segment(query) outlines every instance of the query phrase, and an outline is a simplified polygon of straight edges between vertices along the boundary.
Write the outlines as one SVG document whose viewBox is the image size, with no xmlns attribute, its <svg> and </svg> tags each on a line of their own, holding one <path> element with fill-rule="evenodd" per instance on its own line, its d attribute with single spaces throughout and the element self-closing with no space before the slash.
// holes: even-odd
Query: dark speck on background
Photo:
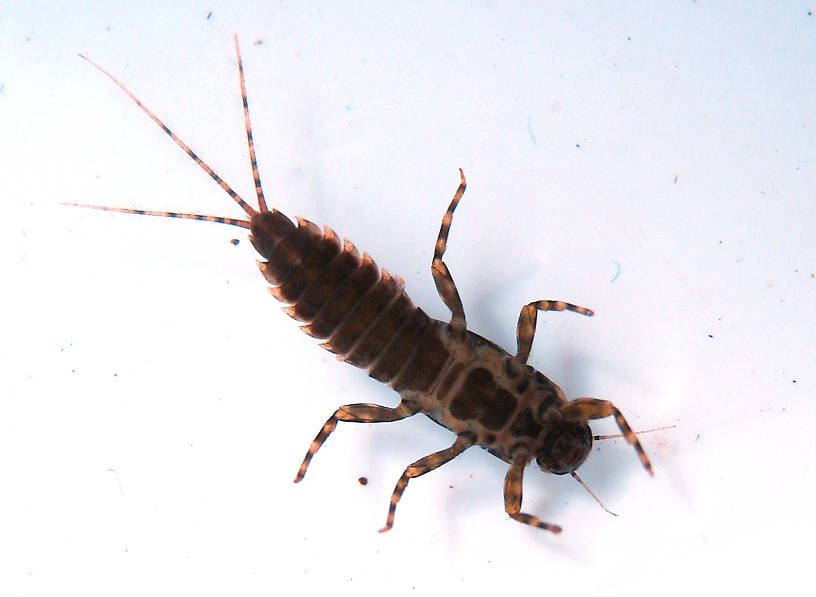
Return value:
<svg viewBox="0 0 816 597">
<path fill-rule="evenodd" d="M 237 239 L 234 238 L 230 240 L 230 242 L 233 246 L 237 246 L 238 245 L 240 241 Z"/>
<path fill-rule="evenodd" d="M 209 11 L 206 17 L 207 20 L 210 20 L 213 15 L 213 12 L 211 11 Z"/>
<path fill-rule="evenodd" d="M 368 481 L 369 480 L 365 477 L 359 477 L 358 479 L 358 483 L 363 486 L 367 485 Z"/>
</svg>

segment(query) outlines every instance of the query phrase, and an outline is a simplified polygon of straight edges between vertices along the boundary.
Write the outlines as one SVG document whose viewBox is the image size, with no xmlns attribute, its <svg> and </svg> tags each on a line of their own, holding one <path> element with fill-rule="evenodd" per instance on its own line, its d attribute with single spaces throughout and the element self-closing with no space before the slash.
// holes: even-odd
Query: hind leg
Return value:
<svg viewBox="0 0 816 597">
<path fill-rule="evenodd" d="M 538 311 L 562 311 L 567 310 L 579 313 L 591 317 L 594 313 L 591 309 L 585 308 L 561 301 L 541 300 L 526 304 L 521 310 L 517 326 L 517 352 L 515 359 L 523 364 L 527 361 L 535 334 Z"/>
<path fill-rule="evenodd" d="M 464 309 L 458 291 L 451 275 L 442 257 L 446 249 L 448 235 L 452 221 L 453 213 L 462 197 L 466 187 L 464 172 L 460 169 L 461 182 L 443 218 L 436 244 L 431 269 L 435 284 L 441 298 L 452 313 L 450 326 L 455 336 L 463 338 L 466 330 L 466 323 Z"/>
<path fill-rule="evenodd" d="M 411 416 L 419 412 L 420 408 L 416 405 L 409 405 L 402 401 L 397 407 L 391 408 L 369 403 L 352 404 L 340 406 L 332 416 L 328 419 L 310 445 L 294 481 L 296 483 L 302 480 L 312 458 L 336 427 L 338 421 L 365 423 L 388 422 L 397 421 Z"/>
</svg>

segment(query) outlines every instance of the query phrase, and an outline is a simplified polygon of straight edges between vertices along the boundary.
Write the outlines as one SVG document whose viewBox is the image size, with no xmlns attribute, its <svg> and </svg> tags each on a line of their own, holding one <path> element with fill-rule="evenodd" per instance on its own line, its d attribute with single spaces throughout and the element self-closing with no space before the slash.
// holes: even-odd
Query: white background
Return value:
<svg viewBox="0 0 816 597">
<path fill-rule="evenodd" d="M 632 2 L 615 9 L 606 2 L 496 3 L 248 3 L 65 3 L 13 2 L 0 13 L 0 178 L 3 293 L 0 387 L 0 593 L 4 595 L 268 595 L 288 590 L 372 594 L 648 594 L 809 583 L 814 512 L 816 252 L 815 3 Z M 363 401 L 395 404 L 397 395 L 323 351 L 280 311 L 257 271 L 243 230 L 216 225 L 107 214 L 58 206 L 67 201 L 241 216 L 240 209 L 107 79 L 75 54 L 83 51 L 116 74 L 246 198 L 253 197 L 231 39 L 240 35 L 261 170 L 269 202 L 287 213 L 329 224 L 406 281 L 410 294 L 431 316 L 446 317 L 428 270 L 439 221 L 464 169 L 470 183 L 453 225 L 447 259 L 462 295 L 471 328 L 511 349 L 519 307 L 534 298 L 564 299 L 596 309 L 594 319 L 561 313 L 542 314 L 531 361 L 573 397 L 592 396 L 614 400 L 636 429 L 675 424 L 676 428 L 641 437 L 657 473 L 650 479 L 621 440 L 600 442 L 579 472 L 617 517 L 608 516 L 574 480 L 527 469 L 524 509 L 565 528 L 560 537 L 517 524 L 504 515 L 501 490 L 506 465 L 478 448 L 408 486 L 391 533 L 379 534 L 393 485 L 407 463 L 450 444 L 452 435 L 423 417 L 386 425 L 341 426 L 317 456 L 302 485 L 291 481 L 310 440 L 338 404 Z M 614 432 L 613 423 L 598 422 L 596 432 Z"/>
</svg>

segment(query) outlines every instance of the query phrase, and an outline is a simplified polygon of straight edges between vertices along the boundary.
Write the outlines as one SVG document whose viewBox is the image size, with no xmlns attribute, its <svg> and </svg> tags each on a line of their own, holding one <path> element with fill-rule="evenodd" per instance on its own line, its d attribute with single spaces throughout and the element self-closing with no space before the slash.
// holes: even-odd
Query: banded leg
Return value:
<svg viewBox="0 0 816 597">
<path fill-rule="evenodd" d="M 352 404 L 340 406 L 324 425 L 311 443 L 295 478 L 293 482 L 297 483 L 302 480 L 312 458 L 336 427 L 338 421 L 365 423 L 388 422 L 400 420 L 416 414 L 420 409 L 418 405 L 410 405 L 402 402 L 396 407 L 392 408 L 369 403 Z"/>
<path fill-rule="evenodd" d="M 590 309 L 582 307 L 561 301 L 545 300 L 540 300 L 525 305 L 521 310 L 518 321 L 517 328 L 517 352 L 515 359 L 523 364 L 527 362 L 536 330 L 537 316 L 538 311 L 561 311 L 568 310 L 588 316 L 592 316 L 595 313 Z"/>
<path fill-rule="evenodd" d="M 560 410 L 567 421 L 580 422 L 586 422 L 590 420 L 613 416 L 625 440 L 634 447 L 642 464 L 649 474 L 653 476 L 653 470 L 649 460 L 636 436 L 619 410 L 610 401 L 584 397 L 572 401 L 562 406 Z"/>
<path fill-rule="evenodd" d="M 420 459 L 407 467 L 397 483 L 391 497 L 389 509 L 385 526 L 378 531 L 382 533 L 390 530 L 393 525 L 396 507 L 410 479 L 420 476 L 441 466 L 453 459 L 465 450 L 473 445 L 473 438 L 468 435 L 459 435 L 451 447 L 434 453 Z"/>
<path fill-rule="evenodd" d="M 456 286 L 446 264 L 441 260 L 446 248 L 447 240 L 454 212 L 466 188 L 466 180 L 463 172 L 460 167 L 461 182 L 443 218 L 435 247 L 431 268 L 434 281 L 439 294 L 441 298 L 452 314 L 450 325 L 456 337 L 464 337 L 466 329 L 466 323 L 464 309 Z"/>
<path fill-rule="evenodd" d="M 537 516 L 521 512 L 523 471 L 529 461 L 529 456 L 525 453 L 521 453 L 514 456 L 511 466 L 506 475 L 504 486 L 504 493 L 505 509 L 508 515 L 513 519 L 519 522 L 550 531 L 557 534 L 561 532 L 561 527 L 557 525 L 541 521 Z"/>
</svg>

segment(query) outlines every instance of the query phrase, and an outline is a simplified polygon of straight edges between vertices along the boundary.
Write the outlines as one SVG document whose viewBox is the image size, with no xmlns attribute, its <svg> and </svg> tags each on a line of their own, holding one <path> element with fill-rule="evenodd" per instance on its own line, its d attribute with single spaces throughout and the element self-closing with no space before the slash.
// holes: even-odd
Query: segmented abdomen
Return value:
<svg viewBox="0 0 816 597">
<path fill-rule="evenodd" d="M 440 331 L 445 324 L 428 316 L 412 303 L 405 291 L 402 280 L 379 268 L 368 254 L 361 255 L 349 240 L 342 241 L 327 225 L 322 231 L 312 222 L 297 217 L 297 226 L 280 212 L 274 210 L 254 215 L 251 220 L 251 243 L 267 261 L 258 263 L 263 275 L 273 286 L 270 290 L 277 299 L 290 305 L 285 310 L 291 317 L 304 322 L 303 331 L 314 337 L 327 340 L 321 345 L 355 366 L 367 369 L 371 377 L 390 384 L 397 391 L 410 390 L 428 392 L 451 355 L 440 340 Z"/>
</svg>

